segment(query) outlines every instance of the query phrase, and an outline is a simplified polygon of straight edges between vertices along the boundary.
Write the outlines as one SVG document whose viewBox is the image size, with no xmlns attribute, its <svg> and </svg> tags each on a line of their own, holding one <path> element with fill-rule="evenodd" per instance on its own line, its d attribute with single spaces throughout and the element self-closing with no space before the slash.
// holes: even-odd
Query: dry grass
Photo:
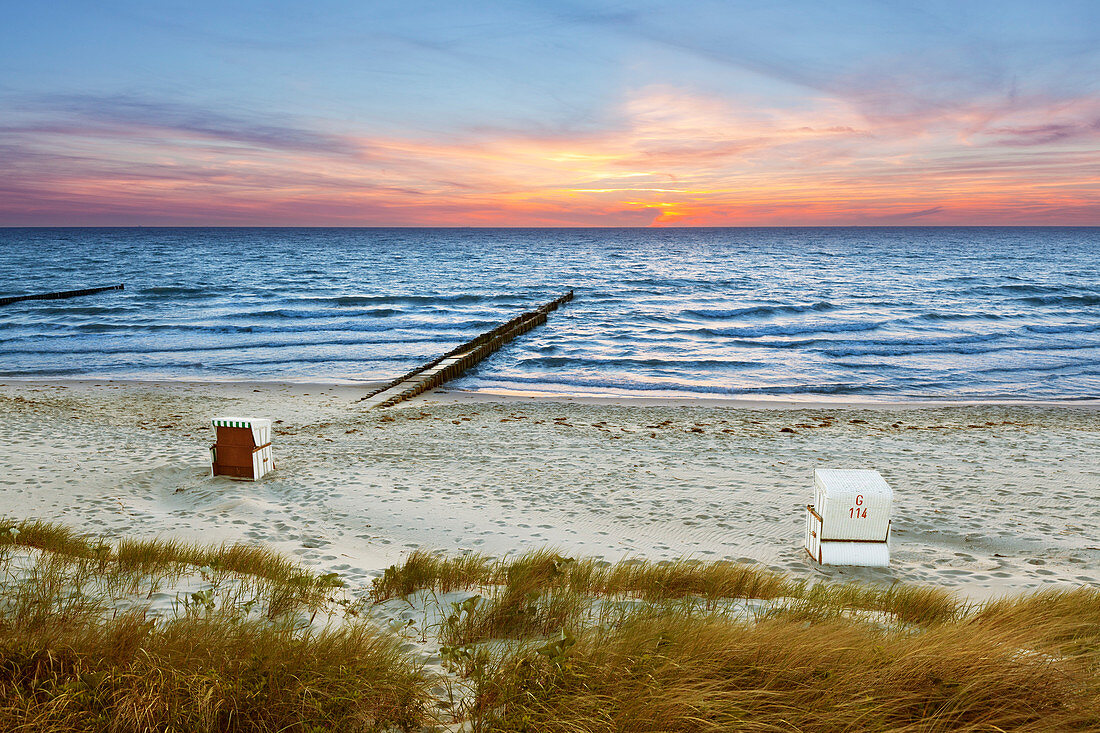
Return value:
<svg viewBox="0 0 1100 733">
<path fill-rule="evenodd" d="M 612 564 L 540 551 L 502 561 L 474 555 L 451 558 L 416 551 L 373 583 L 372 596 L 378 601 L 428 589 L 443 593 L 466 589 L 483 594 L 453 605 L 437 629 L 442 657 L 471 693 L 457 708 L 470 731 L 653 733 L 683 731 L 1100 731 L 1100 588 L 1048 591 L 972 607 L 943 589 L 903 585 L 809 584 L 761 568 L 730 563 L 628 561 Z M 429 690 L 440 683 L 403 653 L 400 638 L 353 619 L 320 632 L 311 629 L 308 612 L 324 605 L 338 578 L 313 575 L 269 550 L 245 545 L 204 547 L 159 540 L 108 542 L 47 523 L 0 524 L 0 720 L 0 731 L 226 731 L 415 730 L 431 724 L 436 709 Z M 194 574 L 198 566 L 209 589 L 185 599 L 177 616 L 158 622 L 139 612 L 114 612 L 115 593 L 149 594 L 168 578 Z"/>
<path fill-rule="evenodd" d="M 474 712 L 481 730 L 598 731 L 1012 731 L 1096 730 L 1100 723 L 1100 686 L 1080 660 L 1061 658 L 1040 652 L 1020 653 L 1035 642 L 1027 630 L 1015 627 L 975 634 L 971 628 L 952 624 L 933 627 L 916 634 L 888 633 L 838 619 L 815 625 L 776 619 L 753 624 L 731 623 L 728 619 L 673 612 L 654 617 L 640 618 L 614 629 L 592 628 L 577 636 L 575 643 L 524 647 L 493 663 L 490 682 L 481 686 Z"/>
<path fill-rule="evenodd" d="M 425 722 L 428 697 L 425 677 L 398 648 L 396 642 L 361 624 L 312 635 L 295 634 L 286 627 L 214 617 L 188 617 L 155 627 L 138 615 L 125 615 L 106 621 L 38 629 L 6 628 L 0 631 L 0 728 L 7 730 L 48 731 L 282 731 L 411 729 Z"/>
<path fill-rule="evenodd" d="M 969 622 L 979 634 L 1002 629 L 1027 628 L 1036 645 L 1043 648 L 1052 647 L 1061 655 L 1083 658 L 1091 664 L 1095 674 L 1100 675 L 1100 587 L 1079 587 L 1071 589 L 1048 590 L 1017 598 L 1003 599 L 984 605 Z"/>
<path fill-rule="evenodd" d="M 376 602 L 409 595 L 419 590 L 432 590 L 442 593 L 479 586 L 489 582 L 491 577 L 491 559 L 484 556 L 473 554 L 454 557 L 446 557 L 420 550 L 413 550 L 401 566 L 392 566 L 384 571 L 383 576 L 374 580 L 372 586 L 371 597 Z"/>
<path fill-rule="evenodd" d="M 264 546 L 247 544 L 203 545 L 162 538 L 144 539 L 122 538 L 118 540 L 79 534 L 66 526 L 37 520 L 27 521 L 0 520 L 0 561 L 16 548 L 32 548 L 48 553 L 52 563 L 71 566 L 65 582 L 80 587 L 92 576 L 109 595 L 134 594 L 143 586 L 155 591 L 158 584 L 201 569 L 214 578 L 223 579 L 227 576 L 249 579 L 253 593 L 265 606 L 269 618 L 275 619 L 303 608 L 316 612 L 331 588 L 343 584 L 335 575 L 315 576 L 295 562 Z"/>
<path fill-rule="evenodd" d="M 432 680 L 400 647 L 400 639 L 348 618 L 338 626 L 315 631 L 308 616 L 331 602 L 325 597 L 339 581 L 330 576 L 315 577 L 270 550 L 248 546 L 204 547 L 160 540 L 107 542 L 43 523 L 19 523 L 0 550 L 0 731 L 360 731 L 417 729 L 430 721 Z M 200 574 L 204 590 L 181 596 L 175 613 L 160 619 L 148 615 L 141 602 L 169 581 Z M 138 611 L 119 611 L 119 602 L 138 604 Z"/>
<path fill-rule="evenodd" d="M 597 582 L 591 587 L 597 592 L 608 595 L 629 595 L 651 601 L 681 598 L 692 596 L 712 600 L 739 598 L 769 599 L 798 594 L 804 586 L 802 582 L 792 580 L 782 574 L 749 565 L 722 561 L 707 563 L 688 560 L 655 563 L 643 560 L 633 560 L 616 564 L 597 576 Z"/>
<path fill-rule="evenodd" d="M 288 582 L 309 575 L 298 564 L 266 547 L 246 544 L 202 545 L 167 539 L 138 539 L 122 538 L 115 543 L 105 538 L 82 535 L 63 525 L 35 520 L 17 521 L 0 519 L 0 551 L 17 547 L 33 548 L 64 556 L 94 560 L 102 567 L 112 564 L 123 572 L 172 574 L 189 567 L 209 567 L 213 570 L 245 574 L 277 582 Z"/>
<path fill-rule="evenodd" d="M 467 581 L 438 558 L 429 563 L 418 557 L 415 576 L 396 566 L 387 576 L 388 587 L 429 588 L 477 588 L 484 594 L 454 605 L 438 630 L 445 660 L 470 683 L 475 695 L 463 711 L 474 731 L 639 731 L 1059 731 L 1100 730 L 1100 589 L 1050 591 L 973 607 L 945 589 L 910 585 L 808 584 L 763 569 L 727 563 L 629 561 L 616 564 L 566 558 L 552 552 L 535 552 L 493 564 L 481 559 Z"/>
<path fill-rule="evenodd" d="M 447 647 L 463 646 L 493 639 L 522 639 L 548 636 L 564 630 L 577 628 L 591 616 L 591 599 L 565 588 L 524 590 L 525 586 L 511 585 L 487 598 L 461 604 L 454 608 L 454 612 L 444 619 L 439 634 L 441 642 Z"/>
<path fill-rule="evenodd" d="M 543 608 L 524 615 L 561 615 L 546 606 L 577 607 L 572 595 L 610 599 L 634 598 L 655 604 L 684 599 L 699 601 L 705 609 L 714 609 L 733 599 L 787 599 L 777 610 L 790 617 L 821 619 L 843 615 L 855 609 L 887 614 L 899 623 L 923 625 L 948 622 L 965 616 L 969 607 L 952 593 L 941 588 L 896 584 L 886 587 L 851 584 L 810 584 L 761 567 L 724 561 L 706 563 L 689 559 L 655 562 L 636 558 L 612 564 L 592 559 L 574 559 L 549 550 L 535 550 L 514 558 L 495 561 L 480 555 L 444 558 L 418 550 L 410 554 L 403 565 L 388 568 L 382 578 L 375 579 L 371 596 L 376 601 L 408 595 L 423 588 L 441 592 L 463 589 L 487 588 L 488 603 L 508 607 L 498 615 L 502 624 L 497 630 L 488 625 L 484 632 L 506 637 L 516 609 L 542 603 Z M 547 625 L 539 621 L 530 628 L 542 628 Z"/>
<path fill-rule="evenodd" d="M 796 589 L 787 602 L 776 608 L 776 613 L 793 620 L 821 620 L 849 615 L 854 611 L 876 612 L 884 615 L 882 620 L 887 624 L 928 625 L 948 623 L 964 618 L 970 610 L 970 606 L 953 593 L 945 589 L 931 586 L 917 586 L 898 583 L 885 587 L 881 587 L 852 583 L 820 583 Z"/>
<path fill-rule="evenodd" d="M 95 555 L 98 544 L 65 525 L 32 520 L 18 522 L 13 520 L 0 520 L 0 545 L 13 545 L 36 548 L 58 554 L 82 557 L 90 557 Z"/>
<path fill-rule="evenodd" d="M 489 585 L 527 585 L 567 587 L 575 592 L 593 595 L 627 595 L 654 600 L 695 596 L 715 599 L 744 597 L 772 598 L 797 592 L 804 585 L 781 574 L 747 565 L 725 562 L 705 563 L 689 560 L 654 562 L 639 559 L 627 560 L 613 565 L 594 559 L 577 559 L 563 556 L 552 550 L 535 550 L 511 559 L 495 560 L 477 554 L 448 558 L 418 550 L 409 554 L 402 566 L 392 566 L 373 583 L 372 598 L 377 601 L 408 595 L 418 590 L 432 590 L 443 593 Z"/>
</svg>

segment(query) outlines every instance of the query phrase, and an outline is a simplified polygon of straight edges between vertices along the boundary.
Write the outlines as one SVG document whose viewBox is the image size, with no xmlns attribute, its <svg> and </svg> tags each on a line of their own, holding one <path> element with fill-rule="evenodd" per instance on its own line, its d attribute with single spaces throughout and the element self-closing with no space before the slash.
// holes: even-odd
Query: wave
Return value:
<svg viewBox="0 0 1100 733">
<path fill-rule="evenodd" d="M 369 319 L 376 318 L 390 318 L 394 316 L 408 316 L 408 326 L 415 327 L 455 329 L 495 327 L 508 319 L 491 320 L 486 318 L 468 318 L 451 321 L 440 321 L 424 319 L 425 313 L 406 313 L 386 308 L 336 311 L 324 310 L 278 308 L 274 309 L 236 312 L 227 317 L 237 320 L 320 320 L 324 319 L 345 323 L 357 318 Z"/>
<path fill-rule="evenodd" d="M 277 308 L 265 310 L 237 312 L 231 317 L 243 319 L 307 319 L 345 317 L 355 315 L 367 315 L 367 311 L 361 311 L 352 314 L 346 313 L 341 313 L 337 316 L 336 312 L 314 309 L 304 309 Z"/>
<path fill-rule="evenodd" d="M 81 333 L 68 335 L 78 337 L 83 333 L 149 333 L 168 332 L 218 334 L 228 334 L 253 333 L 253 326 L 226 325 L 180 324 L 150 323 L 146 324 L 128 323 L 85 323 L 72 325 L 72 328 Z"/>
<path fill-rule="evenodd" d="M 756 306 L 730 309 L 690 309 L 683 311 L 684 314 L 701 318 L 727 319 L 732 318 L 775 315 L 782 314 L 796 314 L 810 312 L 820 312 L 833 310 L 836 306 L 826 300 L 811 304 L 801 305 Z"/>
<path fill-rule="evenodd" d="M 1036 324 L 1024 326 L 1024 330 L 1039 334 L 1052 335 L 1076 333 L 1093 333 L 1100 332 L 1100 323 L 1095 324 L 1078 324 L 1050 325 Z"/>
<path fill-rule="evenodd" d="M 54 343 L 77 341 L 95 334 L 108 334 L 116 338 L 143 338 L 162 334 L 177 337 L 193 336 L 197 338 L 238 335 L 244 337 L 263 334 L 384 334 L 388 332 L 414 332 L 429 339 L 436 335 L 444 335 L 448 339 L 461 338 L 464 332 L 471 337 L 486 329 L 486 325 L 477 322 L 473 325 L 466 323 L 447 324 L 443 323 L 424 324 L 383 322 L 359 324 L 316 324 L 298 323 L 283 326 L 275 325 L 268 326 L 229 324 L 210 325 L 198 324 L 114 324 L 108 323 L 62 324 L 34 333 L 4 338 L 1 343 L 35 342 Z"/>
<path fill-rule="evenodd" d="M 290 364 L 317 364 L 342 363 L 375 364 L 380 362 L 389 365 L 405 365 L 399 369 L 395 367 L 391 369 L 395 374 L 400 374 L 427 361 L 435 356 L 434 354 L 406 354 L 399 355 L 377 356 L 373 355 L 369 358 L 345 356 L 326 356 L 272 359 L 238 360 L 219 362 L 216 366 L 223 367 L 266 365 L 273 367 Z"/>
<path fill-rule="evenodd" d="M 86 315 L 91 316 L 105 316 L 117 314 L 127 314 L 145 310 L 137 305 L 71 305 L 69 300 L 29 300 L 15 304 L 19 306 L 26 306 L 38 316 L 47 314 L 52 317 L 61 317 Z"/>
<path fill-rule="evenodd" d="M 375 317 L 384 318 L 405 313 L 398 309 L 378 307 L 380 308 L 369 308 L 352 311 L 344 310 L 337 311 L 320 309 L 301 309 L 283 308 L 255 311 L 245 311 L 233 315 L 238 318 L 280 318 L 295 319 L 328 318 Z"/>
<path fill-rule="evenodd" d="M 768 336 L 791 336 L 805 334 L 828 333 L 841 333 L 877 330 L 891 321 L 824 322 L 784 325 L 769 325 L 753 327 L 710 328 L 690 329 L 687 333 L 722 337 L 745 338 L 754 338 Z"/>
<path fill-rule="evenodd" d="M 421 304 L 447 303 L 451 304 L 462 303 L 500 302 L 503 298 L 506 302 L 516 302 L 515 296 L 490 296 L 474 294 L 453 294 L 451 295 L 416 295 L 394 296 L 383 295 L 373 296 L 340 296 L 324 299 L 339 306 L 347 306 L 381 304 L 408 304 L 412 305 Z"/>
<path fill-rule="evenodd" d="M 936 322 L 968 320 L 1002 320 L 1019 316 L 985 312 L 981 313 L 965 312 L 953 313 L 949 312 L 929 311 L 916 317 L 917 320 Z"/>
<path fill-rule="evenodd" d="M 183 286 L 153 286 L 136 290 L 139 294 L 161 296 L 201 296 L 212 295 L 216 292 L 209 287 Z"/>
<path fill-rule="evenodd" d="M 1052 285 L 1033 283 L 1024 283 L 1020 284 L 1009 283 L 1005 284 L 984 284 L 964 289 L 962 292 L 973 295 L 994 295 L 1019 293 L 1028 294 L 1052 294 L 1061 293 L 1067 290 L 1077 288 L 1068 288 L 1064 285 Z"/>
<path fill-rule="evenodd" d="M 751 283 L 749 277 L 705 279 L 654 277 L 627 279 L 616 281 L 617 287 L 613 294 L 617 296 L 630 296 L 633 300 L 639 297 L 676 295 L 684 293 L 718 293 L 726 297 L 735 289 L 743 289 Z M 746 291 L 739 295 L 749 295 Z"/>
<path fill-rule="evenodd" d="M 903 337 L 884 339 L 841 339 L 815 338 L 759 341 L 748 339 L 732 339 L 722 345 L 760 349 L 806 349 L 810 351 L 827 353 L 832 356 L 850 355 L 845 347 L 861 347 L 866 350 L 852 353 L 880 353 L 884 355 L 899 355 L 907 353 L 927 353 L 942 349 L 949 354 L 952 346 L 978 344 L 1007 339 L 1019 338 L 1021 334 L 1017 330 L 993 333 L 958 336 L 921 338 Z M 1027 341 L 1010 348 L 1031 349 L 1100 348 L 1100 343 L 1067 345 L 1063 342 L 1052 342 L 1048 344 Z M 958 353 L 977 353 L 972 351 L 960 351 Z M 647 342 L 661 342 L 649 338 Z M 999 350 L 1006 347 L 998 347 L 992 350 Z"/>
<path fill-rule="evenodd" d="M 196 323 L 178 324 L 152 323 L 93 323 L 66 325 L 61 330 L 71 333 L 58 334 L 53 337 L 78 337 L 83 333 L 114 333 L 118 335 L 167 332 L 172 333 L 203 335 L 233 334 L 320 333 L 380 333 L 390 331 L 419 331 L 423 333 L 467 331 L 472 335 L 500 323 L 495 321 L 418 322 L 413 320 L 352 323 L 340 319 L 332 323 L 296 323 L 285 325 L 201 324 Z"/>
<path fill-rule="evenodd" d="M 434 337 L 418 333 L 409 338 L 382 340 L 374 338 L 366 339 L 335 339 L 309 342 L 291 341 L 263 341 L 243 343 L 238 342 L 211 344 L 185 344 L 177 346 L 152 345 L 147 342 L 125 344 L 117 347 L 105 347 L 93 344 L 52 349 L 40 346 L 23 348 L 0 347 L 0 356 L 37 354 L 85 356 L 141 354 L 148 355 L 199 352 L 219 352 L 251 351 L 258 349 L 275 349 L 289 351 L 296 349 L 313 348 L 388 345 L 403 345 L 425 343 L 458 345 L 463 339 L 450 335 Z M 272 357 L 270 361 L 277 362 L 280 358 Z"/>
<path fill-rule="evenodd" d="M 537 385 L 543 388 L 561 387 L 603 390 L 610 393 L 637 392 L 675 392 L 717 395 L 768 395 L 799 394 L 803 395 L 822 394 L 874 394 L 897 391 L 888 385 L 876 385 L 872 388 L 865 384 L 845 382 L 813 384 L 786 384 L 764 385 L 754 387 L 705 384 L 685 382 L 653 382 L 617 379 L 612 380 L 578 377 L 555 378 L 550 380 L 540 377 L 529 377 L 510 375 L 494 380 L 478 379 L 478 388 L 508 388 L 514 385 Z"/>
<path fill-rule="evenodd" d="M 655 358 L 639 358 L 621 357 L 603 358 L 558 356 L 560 357 L 545 357 L 523 358 L 519 360 L 519 368 L 540 368 L 571 367 L 580 369 L 589 368 L 665 368 L 673 370 L 692 369 L 725 369 L 763 367 L 767 366 L 767 362 L 726 359 L 689 359 L 683 360 Z"/>
<path fill-rule="evenodd" d="M 1095 376 L 1100 377 L 1100 367 L 1095 362 L 1087 361 L 1076 361 L 1059 365 L 1046 363 L 1040 365 L 1032 364 L 1009 366 L 1000 366 L 974 369 L 975 373 L 987 375 L 1002 373 L 1033 373 L 1037 378 L 1056 372 L 1064 372 L 1079 375 Z"/>
<path fill-rule="evenodd" d="M 86 374 L 87 370 L 86 366 L 82 365 L 80 367 L 70 368 L 45 367 L 43 368 L 32 368 L 21 370 L 6 370 L 0 371 L 0 378 L 43 377 L 57 377 L 72 376 Z"/>
<path fill-rule="evenodd" d="M 1078 351 L 1094 349 L 1100 351 L 1100 343 L 1084 344 L 1076 343 L 1070 344 L 1062 343 L 1060 344 L 1027 344 L 1011 345 L 937 346 L 910 348 L 874 348 L 822 349 L 821 352 L 831 357 L 838 358 L 857 356 L 884 356 L 889 357 L 928 354 L 970 355 L 1010 352 L 1026 353 L 1033 352 Z"/>
<path fill-rule="evenodd" d="M 1015 300 L 1031 305 L 1046 306 L 1085 306 L 1100 305 L 1100 295 L 1094 294 L 1087 294 L 1085 295 L 1066 295 L 1036 296 L 1020 298 Z"/>
<path fill-rule="evenodd" d="M 835 348 L 860 345 L 893 347 L 906 346 L 939 346 L 957 343 L 978 343 L 1011 337 L 1011 331 L 1002 333 L 980 334 L 942 338 L 935 337 L 929 338 L 898 337 L 892 338 L 842 339 L 816 338 L 781 340 L 756 341 L 747 339 L 738 339 L 727 342 L 728 345 L 745 347 L 775 349 L 794 349 L 805 348 L 812 351 L 820 351 L 825 348 Z"/>
<path fill-rule="evenodd" d="M 1100 391 L 1079 388 L 1072 392 L 1053 392 L 1047 389 L 1022 394 L 1017 390 L 1009 391 L 1010 384 L 987 384 L 985 389 L 970 389 L 950 379 L 911 378 L 889 381 L 885 380 L 835 381 L 815 383 L 780 382 L 755 386 L 732 386 L 690 383 L 651 382 L 578 378 L 555 378 L 551 380 L 508 375 L 495 379 L 471 378 L 474 390 L 497 389 L 525 389 L 550 393 L 574 394 L 579 391 L 592 390 L 611 395 L 628 395 L 632 393 L 661 393 L 712 396 L 757 396 L 782 397 L 843 396 L 847 395 L 874 398 L 917 400 L 928 399 L 969 400 L 1004 400 L 1037 399 L 1067 401 L 1099 398 Z"/>
</svg>

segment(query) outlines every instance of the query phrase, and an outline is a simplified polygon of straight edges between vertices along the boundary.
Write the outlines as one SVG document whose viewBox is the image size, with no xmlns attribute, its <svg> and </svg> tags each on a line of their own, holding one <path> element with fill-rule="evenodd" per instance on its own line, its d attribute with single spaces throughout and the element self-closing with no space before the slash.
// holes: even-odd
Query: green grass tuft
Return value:
<svg viewBox="0 0 1100 733">
<path fill-rule="evenodd" d="M 490 559 L 480 555 L 473 554 L 447 558 L 421 550 L 414 550 L 400 567 L 396 565 L 386 569 L 381 577 L 373 581 L 371 595 L 376 602 L 409 595 L 419 590 L 433 590 L 440 593 L 447 593 L 455 590 L 475 587 L 490 582 Z"/>
</svg>

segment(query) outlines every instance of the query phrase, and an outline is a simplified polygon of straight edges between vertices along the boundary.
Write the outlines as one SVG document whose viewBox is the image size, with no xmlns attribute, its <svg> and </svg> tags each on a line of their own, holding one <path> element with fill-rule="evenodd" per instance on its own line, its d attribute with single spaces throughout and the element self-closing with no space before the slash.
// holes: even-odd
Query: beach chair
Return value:
<svg viewBox="0 0 1100 733">
<path fill-rule="evenodd" d="M 838 565 L 888 567 L 890 562 L 889 542 L 893 493 L 891 488 L 877 471 L 857 469 L 814 469 L 814 503 L 807 506 L 805 548 L 812 558 L 823 565 Z"/>
<path fill-rule="evenodd" d="M 271 445 L 271 437 L 272 421 L 268 419 L 236 417 L 222 417 L 211 420 L 216 437 L 216 442 L 211 447 L 211 476 L 222 475 L 239 479 L 258 480 L 274 468 Z"/>
</svg>

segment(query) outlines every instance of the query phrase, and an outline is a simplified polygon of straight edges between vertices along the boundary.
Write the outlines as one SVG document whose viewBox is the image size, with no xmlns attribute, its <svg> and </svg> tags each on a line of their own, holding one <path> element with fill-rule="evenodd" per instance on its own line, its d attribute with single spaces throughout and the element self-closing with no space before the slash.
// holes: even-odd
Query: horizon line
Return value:
<svg viewBox="0 0 1100 733">
<path fill-rule="evenodd" d="M 337 225 L 315 224 L 293 225 L 235 225 L 214 224 L 210 225 L 192 224 L 181 225 L 165 224 L 141 225 L 132 224 L 116 225 L 0 225 L 0 230 L 17 229 L 249 229 L 341 229 L 354 230 L 377 229 L 443 230 L 458 229 L 481 230 L 514 230 L 518 229 L 545 230 L 601 229 L 614 230 L 702 230 L 725 229 L 850 229 L 854 228 L 873 229 L 1036 229 L 1040 228 L 1077 229 L 1100 228 L 1100 223 L 1094 224 L 829 224 L 715 225 L 669 225 L 659 226 L 585 225 L 553 226 L 525 225 L 510 226 L 498 225 Z"/>
</svg>

